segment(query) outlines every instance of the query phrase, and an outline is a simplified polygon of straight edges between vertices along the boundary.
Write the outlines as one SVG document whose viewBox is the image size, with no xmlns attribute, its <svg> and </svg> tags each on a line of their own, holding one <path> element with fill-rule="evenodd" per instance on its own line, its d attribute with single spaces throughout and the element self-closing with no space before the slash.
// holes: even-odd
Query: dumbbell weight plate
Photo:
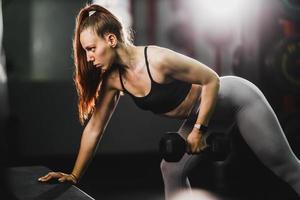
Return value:
<svg viewBox="0 0 300 200">
<path fill-rule="evenodd" d="M 166 132 L 168 133 L 164 134 L 159 143 L 159 151 L 163 159 L 168 162 L 176 162 L 180 160 L 186 151 L 186 142 L 178 133 L 174 132 Z"/>
</svg>

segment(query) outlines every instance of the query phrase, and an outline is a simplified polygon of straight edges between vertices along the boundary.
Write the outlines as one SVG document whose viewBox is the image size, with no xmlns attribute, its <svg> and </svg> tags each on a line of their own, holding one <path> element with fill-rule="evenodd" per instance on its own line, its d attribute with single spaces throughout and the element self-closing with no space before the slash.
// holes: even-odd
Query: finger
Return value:
<svg viewBox="0 0 300 200">
<path fill-rule="evenodd" d="M 197 153 L 197 155 L 200 151 L 200 147 L 198 147 L 195 149 L 195 153 Z"/>
<path fill-rule="evenodd" d="M 197 144 L 196 143 L 193 147 L 193 153 L 198 153 L 199 145 Z"/>
<path fill-rule="evenodd" d="M 38 177 L 38 181 L 43 181 L 50 176 L 49 173 L 39 178 Z"/>
<path fill-rule="evenodd" d="M 51 175 L 50 175 L 45 178 L 41 180 L 45 182 L 50 180 L 54 178 L 56 178 Z"/>
<path fill-rule="evenodd" d="M 64 175 L 60 172 L 50 172 L 50 176 L 53 178 L 58 178 L 56 179 L 63 177 Z"/>
<path fill-rule="evenodd" d="M 55 172 L 49 172 L 48 174 L 38 179 L 38 181 L 45 182 L 50 180 L 54 178 L 60 178 L 61 176 L 59 173 Z"/>
<path fill-rule="evenodd" d="M 47 176 L 47 177 L 37 179 L 39 180 L 37 181 L 43 182 L 47 181 L 53 178 L 51 176 Z"/>
<path fill-rule="evenodd" d="M 56 172 L 49 172 L 47 177 L 52 177 L 56 175 L 58 173 Z"/>
<path fill-rule="evenodd" d="M 45 175 L 39 178 L 45 178 L 49 176 L 49 173 Z"/>
<path fill-rule="evenodd" d="M 56 172 L 61 176 L 68 176 L 68 174 L 61 172 Z"/>
<path fill-rule="evenodd" d="M 191 147 L 190 150 L 190 154 L 195 154 L 195 149 L 196 151 L 195 147 Z"/>
<path fill-rule="evenodd" d="M 66 181 L 66 177 L 64 176 L 60 178 L 57 180 L 60 182 L 65 182 Z"/>
</svg>

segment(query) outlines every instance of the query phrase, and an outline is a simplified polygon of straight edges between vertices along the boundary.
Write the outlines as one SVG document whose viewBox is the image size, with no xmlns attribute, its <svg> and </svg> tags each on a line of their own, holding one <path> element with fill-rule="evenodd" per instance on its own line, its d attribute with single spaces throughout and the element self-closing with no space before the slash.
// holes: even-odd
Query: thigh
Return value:
<svg viewBox="0 0 300 200">
<path fill-rule="evenodd" d="M 239 128 L 241 134 L 246 142 L 249 146 L 263 163 L 269 166 L 270 165 L 283 163 L 290 159 L 291 157 L 296 160 L 295 156 L 290 147 L 285 136 L 283 131 L 275 114 L 273 110 L 266 100 L 257 100 L 257 101 L 245 106 L 238 112 L 237 117 L 237 124 Z"/>
</svg>

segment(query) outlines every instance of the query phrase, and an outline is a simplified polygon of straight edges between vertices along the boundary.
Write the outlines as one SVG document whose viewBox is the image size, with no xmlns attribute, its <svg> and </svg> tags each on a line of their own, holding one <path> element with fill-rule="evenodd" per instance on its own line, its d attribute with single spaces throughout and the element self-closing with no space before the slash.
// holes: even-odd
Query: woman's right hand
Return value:
<svg viewBox="0 0 300 200">
<path fill-rule="evenodd" d="M 44 176 L 43 176 L 39 178 L 38 177 L 38 181 L 43 182 L 47 182 L 53 179 L 57 179 L 60 182 L 65 182 L 67 181 L 73 183 L 71 184 L 76 184 L 78 181 L 76 177 L 72 174 L 68 174 L 61 172 L 49 172 L 49 173 Z"/>
</svg>

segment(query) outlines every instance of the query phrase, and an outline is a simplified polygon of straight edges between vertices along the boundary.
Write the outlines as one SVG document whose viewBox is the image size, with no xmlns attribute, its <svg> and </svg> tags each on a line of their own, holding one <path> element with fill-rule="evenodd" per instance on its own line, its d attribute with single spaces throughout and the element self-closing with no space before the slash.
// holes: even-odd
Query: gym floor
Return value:
<svg viewBox="0 0 300 200">
<path fill-rule="evenodd" d="M 151 200 L 164 200 L 163 184 L 160 172 L 160 159 L 158 154 L 148 153 L 136 155 L 105 155 L 95 157 L 79 184 L 78 187 L 91 196 L 96 199 L 115 200 L 136 200 L 140 199 Z M 238 154 L 233 155 L 228 163 L 213 163 L 207 162 L 199 164 L 192 173 L 193 178 L 190 181 L 194 188 L 200 188 L 205 189 L 219 195 L 221 200 L 246 200 L 250 199 L 261 200 L 296 200 L 297 198 L 293 191 L 284 183 L 258 162 L 251 152 L 244 151 L 240 151 L 243 157 Z M 42 164 L 53 170 L 69 171 L 72 167 L 74 160 L 69 157 L 56 157 L 46 158 L 27 158 L 11 164 L 15 166 L 22 165 L 30 166 Z"/>
<path fill-rule="evenodd" d="M 280 180 L 269 170 L 262 165 L 243 140 L 239 134 L 235 134 L 234 140 L 235 144 L 233 151 L 227 161 L 218 163 L 208 162 L 200 163 L 191 173 L 191 177 L 190 182 L 193 188 L 199 188 L 207 190 L 219 196 L 221 200 L 289 200 L 294 200 L 298 199 L 296 194 L 292 191 L 288 185 Z M 95 158 L 91 164 L 80 184 L 79 187 L 90 194 L 96 199 L 126 200 L 145 199 L 157 200 L 164 199 L 163 183 L 160 171 L 160 158 L 158 154 L 152 153 L 136 155 L 108 155 Z"/>
</svg>

